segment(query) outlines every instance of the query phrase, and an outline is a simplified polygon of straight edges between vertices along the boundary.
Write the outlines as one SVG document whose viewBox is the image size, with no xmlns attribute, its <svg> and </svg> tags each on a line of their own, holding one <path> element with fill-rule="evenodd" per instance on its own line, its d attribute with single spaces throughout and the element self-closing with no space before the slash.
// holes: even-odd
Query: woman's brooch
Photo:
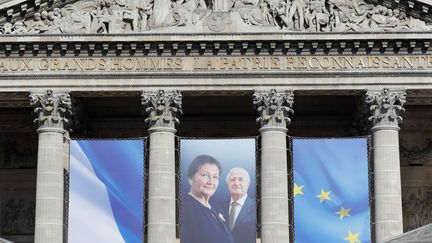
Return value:
<svg viewBox="0 0 432 243">
<path fill-rule="evenodd" d="M 221 221 L 222 220 L 224 223 L 225 221 L 225 220 L 222 214 L 220 212 L 219 215 L 218 215 Z"/>
</svg>

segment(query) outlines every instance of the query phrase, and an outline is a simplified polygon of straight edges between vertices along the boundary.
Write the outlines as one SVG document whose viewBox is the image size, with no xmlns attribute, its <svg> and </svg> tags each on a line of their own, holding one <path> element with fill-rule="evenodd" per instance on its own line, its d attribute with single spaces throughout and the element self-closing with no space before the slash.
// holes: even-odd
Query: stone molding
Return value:
<svg viewBox="0 0 432 243">
<path fill-rule="evenodd" d="M 384 242 L 385 243 L 412 243 L 427 242 L 431 242 L 432 240 L 432 224 L 429 224 L 424 226 L 405 233 L 399 236 L 394 237 Z"/>
<path fill-rule="evenodd" d="M 293 114 L 294 110 L 292 109 L 294 101 L 294 95 L 293 91 L 278 92 L 274 89 L 272 89 L 268 92 L 255 92 L 253 96 L 253 104 L 255 105 L 257 112 L 260 116 L 255 121 L 260 125 L 261 129 L 272 128 L 279 128 L 286 129 L 286 126 L 290 124 L 292 120 L 288 117 Z"/>
<path fill-rule="evenodd" d="M 432 34 L 426 33 L 419 33 L 415 35 L 401 35 L 386 33 L 381 33 L 373 35 L 365 35 L 360 33 L 339 35 L 328 33 L 325 34 L 299 35 L 294 37 L 288 34 L 276 35 L 258 35 L 254 34 L 244 35 L 199 35 L 195 37 L 187 35 L 179 35 L 173 40 L 172 35 L 160 35 L 148 36 L 144 35 L 130 36 L 123 35 L 115 37 L 69 35 L 65 36 L 0 36 L 0 50 L 5 57 L 29 58 L 40 57 L 46 58 L 57 57 L 104 57 L 113 56 L 124 57 L 157 56 L 163 57 L 174 56 L 228 56 L 287 55 L 363 55 L 371 54 L 376 55 L 422 55 L 429 54 L 430 41 Z"/>
<path fill-rule="evenodd" d="M 68 130 L 70 123 L 70 118 L 72 114 L 72 105 L 70 96 L 68 92 L 54 92 L 51 90 L 47 90 L 46 93 L 31 93 L 29 97 L 30 97 L 30 103 L 34 108 L 34 112 L 37 117 L 34 121 L 39 129 L 53 129 Z"/>
<path fill-rule="evenodd" d="M 180 91 L 169 91 L 159 90 L 155 92 L 149 92 L 143 91 L 141 97 L 141 102 L 143 106 L 145 113 L 149 116 L 144 120 L 151 129 L 166 128 L 171 130 L 174 129 L 176 124 L 179 124 L 179 120 L 177 117 L 182 114 L 182 96 Z"/>
<path fill-rule="evenodd" d="M 399 130 L 399 125 L 402 121 L 402 116 L 401 118 L 400 113 L 406 110 L 402 107 L 406 102 L 406 92 L 401 90 L 397 91 L 391 91 L 387 88 L 385 88 L 381 91 L 368 91 L 366 94 L 366 102 L 369 106 L 372 115 L 367 119 L 373 123 L 372 130 L 383 128 L 387 129 L 390 128 Z"/>
</svg>

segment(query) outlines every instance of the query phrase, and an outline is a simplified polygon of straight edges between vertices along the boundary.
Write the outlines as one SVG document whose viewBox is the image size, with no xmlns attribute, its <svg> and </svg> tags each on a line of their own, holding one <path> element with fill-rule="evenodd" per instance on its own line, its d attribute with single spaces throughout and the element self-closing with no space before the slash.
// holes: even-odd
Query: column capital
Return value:
<svg viewBox="0 0 432 243">
<path fill-rule="evenodd" d="M 387 88 L 377 91 L 369 90 L 366 94 L 366 102 L 369 106 L 369 109 L 372 115 L 367 119 L 372 122 L 372 130 L 388 129 L 393 130 L 399 130 L 399 125 L 402 121 L 402 116 L 401 118 L 400 113 L 406 110 L 402 107 L 406 102 L 406 92 L 403 90 L 396 90 L 392 91 Z"/>
<path fill-rule="evenodd" d="M 175 125 L 179 123 L 179 119 L 176 117 L 182 114 L 182 96 L 180 91 L 170 91 L 166 92 L 162 90 L 147 92 L 143 90 L 141 97 L 141 102 L 143 106 L 145 113 L 149 116 L 145 120 L 149 127 L 150 127 L 149 131 L 156 130 L 165 129 L 169 131 L 175 131 Z"/>
<path fill-rule="evenodd" d="M 38 131 L 46 130 L 55 131 L 65 132 L 69 128 L 70 122 L 70 118 L 72 114 L 72 104 L 69 92 L 64 91 L 60 92 L 54 92 L 51 90 L 46 90 L 46 92 L 38 93 L 32 91 L 29 97 L 30 99 L 30 105 L 34 107 L 34 112 L 37 117 L 34 122 L 38 127 Z"/>
<path fill-rule="evenodd" d="M 262 132 L 265 130 L 281 130 L 286 132 L 286 126 L 290 124 L 292 120 L 288 117 L 294 113 L 294 111 L 292 108 L 294 101 L 294 95 L 293 91 L 278 92 L 274 89 L 272 89 L 268 92 L 264 92 L 260 91 L 254 93 L 253 98 L 253 102 L 259 115 L 256 121 L 261 127 L 260 131 Z"/>
</svg>

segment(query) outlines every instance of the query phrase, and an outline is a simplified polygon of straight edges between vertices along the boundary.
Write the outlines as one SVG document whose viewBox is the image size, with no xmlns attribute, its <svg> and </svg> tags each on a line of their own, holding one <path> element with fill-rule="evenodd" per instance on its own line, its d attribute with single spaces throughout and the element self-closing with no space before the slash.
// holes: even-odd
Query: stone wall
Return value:
<svg viewBox="0 0 432 243">
<path fill-rule="evenodd" d="M 0 236 L 11 241 L 23 243 L 33 242 L 35 211 L 35 193 L 36 186 L 35 182 L 36 176 L 36 163 L 37 147 L 34 140 L 30 139 L 28 134 L 2 133 L 0 135 Z"/>
</svg>

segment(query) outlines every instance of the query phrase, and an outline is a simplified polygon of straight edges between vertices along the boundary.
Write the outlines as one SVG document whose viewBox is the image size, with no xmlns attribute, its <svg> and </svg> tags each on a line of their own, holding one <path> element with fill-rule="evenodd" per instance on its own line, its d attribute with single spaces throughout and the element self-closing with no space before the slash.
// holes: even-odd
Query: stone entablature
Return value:
<svg viewBox="0 0 432 243">
<path fill-rule="evenodd" d="M 256 33 L 238 34 L 168 34 L 148 35 L 144 34 L 134 35 L 121 34 L 111 35 L 8 35 L 0 36 L 0 50 L 6 58 L 15 57 L 97 57 L 110 56 L 114 57 L 141 56 L 212 56 L 271 55 L 292 55 L 296 56 L 309 55 L 403 55 L 411 54 L 424 55 L 430 54 L 429 49 L 432 37 L 432 33 L 419 32 L 403 34 L 392 32 L 390 33 L 309 33 L 298 34 L 282 33 L 266 33 L 260 34 Z"/>
<path fill-rule="evenodd" d="M 22 19 L 8 17 L 0 29 L 1 34 L 103 34 L 128 33 L 201 33 L 224 32 L 228 33 L 297 32 L 372 32 L 395 31 L 432 31 L 432 26 L 424 11 L 429 12 L 429 6 L 423 7 L 424 20 L 420 19 L 421 15 L 412 12 L 414 3 L 408 5 L 412 8 L 406 8 L 387 4 L 387 6 L 367 3 L 362 0 L 266 0 L 262 1 L 252 0 L 214 0 L 210 1 L 180 0 L 176 1 L 166 0 L 83 0 L 61 6 L 35 11 L 31 17 Z"/>
<path fill-rule="evenodd" d="M 128 74 L 132 72 L 137 75 L 148 73 L 187 73 L 191 72 L 212 74 L 216 72 L 223 73 L 240 73 L 246 71 L 250 73 L 269 73 L 316 72 L 348 72 L 371 71 L 379 73 L 390 71 L 418 71 L 429 72 L 432 67 L 432 55 L 405 55 L 397 56 L 393 55 L 335 56 L 324 55 L 320 56 L 297 56 L 293 55 L 253 56 L 210 57 L 156 57 L 152 56 L 142 57 L 59 57 L 35 58 L 0 58 L 0 76 L 9 75 L 52 75 L 61 74 L 65 75 L 88 74 Z"/>
</svg>

